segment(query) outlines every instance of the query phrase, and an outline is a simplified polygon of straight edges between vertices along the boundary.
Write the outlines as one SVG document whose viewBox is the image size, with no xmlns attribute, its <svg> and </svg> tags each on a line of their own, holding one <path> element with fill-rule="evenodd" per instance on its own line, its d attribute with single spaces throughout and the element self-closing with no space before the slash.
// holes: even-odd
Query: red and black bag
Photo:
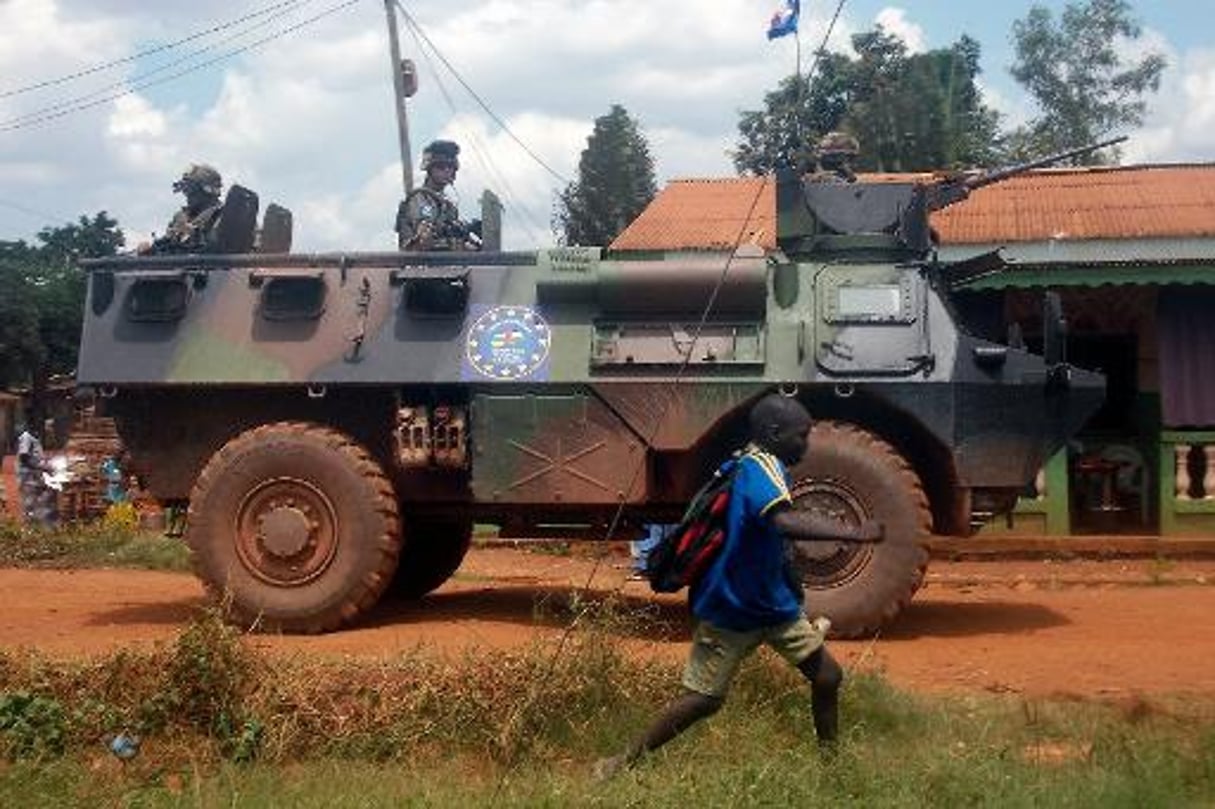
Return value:
<svg viewBox="0 0 1215 809">
<path fill-rule="evenodd" d="M 693 497 L 680 523 L 672 530 L 668 531 L 646 557 L 646 575 L 654 592 L 672 593 L 695 583 L 709 567 L 725 543 L 730 495 L 738 459 L 732 459 L 721 466 L 712 477 Z"/>
</svg>

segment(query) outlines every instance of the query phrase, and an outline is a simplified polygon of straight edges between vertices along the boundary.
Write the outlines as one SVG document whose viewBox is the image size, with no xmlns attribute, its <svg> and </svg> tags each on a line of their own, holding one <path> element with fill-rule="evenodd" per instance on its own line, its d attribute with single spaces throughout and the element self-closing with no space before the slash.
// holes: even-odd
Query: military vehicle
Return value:
<svg viewBox="0 0 1215 809">
<path fill-rule="evenodd" d="M 936 261 L 928 214 L 1011 172 L 910 182 L 816 184 L 787 169 L 777 175 L 779 250 L 605 258 L 597 247 L 490 253 L 246 253 L 255 242 L 247 195 L 220 230 L 227 254 L 109 258 L 81 262 L 90 275 L 78 381 L 97 388 L 115 418 L 136 472 L 162 502 L 189 503 L 186 536 L 202 579 L 247 624 L 289 632 L 329 631 L 358 619 L 391 587 L 418 597 L 450 578 L 469 548 L 474 522 L 497 523 L 504 537 L 627 538 L 645 522 L 673 521 L 716 464 L 745 441 L 746 412 L 757 398 L 776 389 L 802 400 L 816 419 L 807 459 L 792 471 L 796 504 L 851 522 L 874 517 L 887 527 L 882 544 L 798 544 L 809 602 L 845 636 L 873 632 L 909 601 L 925 577 L 927 535 L 962 536 L 1009 509 L 1043 463 L 1100 406 L 1104 379 L 1066 365 L 1057 300 L 1046 307 L 1044 357 L 964 332 L 946 294 L 951 286 L 1000 267 L 998 254 L 947 266 Z M 282 233 L 259 243 L 289 245 Z"/>
</svg>

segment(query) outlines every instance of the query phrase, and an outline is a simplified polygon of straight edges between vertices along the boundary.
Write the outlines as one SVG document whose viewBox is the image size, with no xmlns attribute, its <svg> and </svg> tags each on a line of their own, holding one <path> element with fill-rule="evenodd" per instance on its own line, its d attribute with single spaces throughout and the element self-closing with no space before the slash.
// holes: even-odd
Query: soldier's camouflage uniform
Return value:
<svg viewBox="0 0 1215 809">
<path fill-rule="evenodd" d="M 171 220 L 164 235 L 157 239 L 152 246 L 152 253 L 192 253 L 207 252 L 215 248 L 222 204 L 218 199 L 192 217 L 187 207 L 180 208 Z"/>
<path fill-rule="evenodd" d="M 460 221 L 457 206 L 441 192 L 423 186 L 412 190 L 399 208 L 396 226 L 399 249 L 415 251 L 456 250 L 465 248 L 464 227 Z"/>
</svg>

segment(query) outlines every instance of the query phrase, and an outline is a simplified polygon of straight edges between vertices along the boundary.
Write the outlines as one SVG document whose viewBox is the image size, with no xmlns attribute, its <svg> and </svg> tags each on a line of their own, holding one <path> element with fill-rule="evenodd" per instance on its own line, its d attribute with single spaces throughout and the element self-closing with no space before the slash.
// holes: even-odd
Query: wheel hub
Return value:
<svg viewBox="0 0 1215 809">
<path fill-rule="evenodd" d="M 316 525 L 302 510 L 292 505 L 277 506 L 259 517 L 259 540 L 268 553 L 278 558 L 285 559 L 294 556 L 304 549 L 313 535 Z"/>
<path fill-rule="evenodd" d="M 795 542 L 795 558 L 800 573 L 808 588 L 827 589 L 840 586 L 857 576 L 868 564 L 873 552 L 873 545 L 845 542 Z M 832 479 L 812 479 L 798 482 L 791 493 L 796 507 L 816 512 L 819 516 L 851 526 L 858 526 L 870 513 L 862 498 L 844 481 Z"/>
<path fill-rule="evenodd" d="M 241 562 L 252 575 L 269 584 L 286 587 L 303 585 L 315 579 L 327 569 L 336 554 L 339 538 L 339 523 L 332 502 L 316 484 L 300 478 L 281 477 L 259 482 L 242 500 L 236 515 L 236 549 Z"/>
</svg>

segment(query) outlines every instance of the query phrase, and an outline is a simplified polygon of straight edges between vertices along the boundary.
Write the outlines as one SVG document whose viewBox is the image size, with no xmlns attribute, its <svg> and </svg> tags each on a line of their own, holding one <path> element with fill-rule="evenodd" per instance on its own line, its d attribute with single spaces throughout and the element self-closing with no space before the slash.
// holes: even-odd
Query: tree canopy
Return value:
<svg viewBox="0 0 1215 809">
<path fill-rule="evenodd" d="M 114 255 L 125 240 L 116 220 L 103 211 L 91 217 L 81 216 L 76 223 L 41 229 L 33 245 L 24 241 L 0 241 L 0 386 L 31 385 L 38 391 L 51 375 L 75 373 L 86 288 L 86 276 L 73 265 L 77 258 Z"/>
<path fill-rule="evenodd" d="M 735 168 L 741 173 L 764 174 L 783 162 L 803 159 L 821 135 L 833 130 L 847 130 L 858 137 L 862 149 L 856 167 L 870 171 L 911 171 L 992 164 L 999 132 L 999 115 L 983 103 L 978 86 L 980 45 L 965 35 L 950 47 L 910 55 L 903 40 L 879 27 L 851 38 L 856 57 L 835 53 L 821 54 L 815 77 L 788 77 L 766 95 L 763 110 L 742 112 L 739 123 L 740 138 L 734 153 Z"/>
<path fill-rule="evenodd" d="M 566 244 L 606 246 L 636 218 L 655 196 L 656 186 L 653 161 L 648 144 L 638 125 L 621 105 L 613 105 L 607 114 L 596 119 L 585 150 L 581 154 L 578 177 L 560 193 L 554 217 L 554 224 Z"/>
<path fill-rule="evenodd" d="M 1013 23 L 1013 35 L 1016 57 L 1010 72 L 1035 100 L 1042 114 L 1009 136 L 1010 148 L 1018 156 L 1055 152 L 1094 141 L 1121 129 L 1141 125 L 1146 108 L 1145 93 L 1157 91 L 1166 62 L 1162 55 L 1149 52 L 1136 56 L 1127 45 L 1141 38 L 1141 27 L 1132 17 L 1128 0 L 1092 0 L 1068 3 L 1057 23 L 1048 8 L 1034 5 L 1026 17 Z M 1101 159 L 1099 153 L 1079 159 L 1090 164 Z"/>
</svg>

